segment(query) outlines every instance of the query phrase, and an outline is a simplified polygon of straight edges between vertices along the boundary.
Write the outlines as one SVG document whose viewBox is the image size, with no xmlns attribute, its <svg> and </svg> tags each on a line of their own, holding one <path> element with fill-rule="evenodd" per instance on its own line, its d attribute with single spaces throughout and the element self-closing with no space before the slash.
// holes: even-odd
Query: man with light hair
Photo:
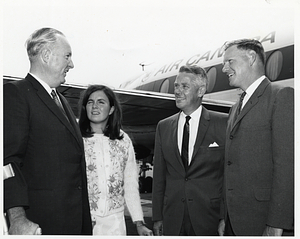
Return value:
<svg viewBox="0 0 300 239">
<path fill-rule="evenodd" d="M 227 43 L 225 48 L 223 72 L 228 75 L 230 85 L 242 89 L 240 100 L 233 106 L 229 115 L 226 137 L 224 181 L 224 214 L 219 227 L 219 234 L 230 236 L 271 236 L 292 235 L 294 223 L 294 89 L 290 87 L 284 87 L 270 81 L 265 74 L 265 53 L 262 45 L 259 41 L 250 39 L 243 39 Z"/>
<path fill-rule="evenodd" d="M 29 38 L 26 43 L 30 64 L 30 69 L 26 79 L 5 84 L 3 89 L 4 97 L 4 167 L 9 168 L 10 172 L 4 182 L 4 209 L 7 214 L 9 225 L 9 234 L 77 235 L 84 234 L 91 234 L 91 221 L 88 201 L 85 162 L 82 138 L 74 115 L 67 101 L 56 89 L 60 84 L 64 83 L 67 72 L 74 67 L 71 48 L 64 34 L 52 28 L 43 28 L 34 32 Z"/>
<path fill-rule="evenodd" d="M 204 69 L 198 66 L 182 66 L 176 79 L 174 85 L 174 89 L 176 105 L 180 110 L 180 112 L 163 120 L 158 123 L 156 132 L 154 156 L 152 203 L 153 208 L 152 218 L 154 222 L 153 230 L 155 235 L 176 236 L 218 236 L 218 226 L 220 215 L 220 206 L 222 194 L 225 135 L 227 119 L 227 114 L 220 113 L 207 110 L 202 104 L 202 100 L 207 88 L 207 75 Z"/>
</svg>

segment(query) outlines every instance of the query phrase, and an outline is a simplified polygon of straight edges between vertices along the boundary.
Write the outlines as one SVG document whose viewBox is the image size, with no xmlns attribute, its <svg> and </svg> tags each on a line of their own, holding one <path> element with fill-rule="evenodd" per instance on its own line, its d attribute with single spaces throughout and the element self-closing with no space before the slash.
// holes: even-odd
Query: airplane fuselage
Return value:
<svg viewBox="0 0 300 239">
<path fill-rule="evenodd" d="M 174 82 L 178 73 L 179 68 L 183 65 L 197 65 L 202 67 L 207 71 L 209 83 L 204 99 L 220 100 L 233 103 L 237 100 L 240 90 L 230 86 L 226 74 L 222 73 L 223 63 L 223 56 L 224 52 L 221 46 L 211 50 L 205 51 L 202 53 L 193 55 L 187 58 L 182 58 L 163 65 L 149 72 L 145 72 L 138 78 L 126 82 L 121 85 L 120 88 L 125 89 L 132 89 L 157 92 L 174 94 Z M 280 35 L 277 31 L 273 31 L 265 35 L 253 37 L 255 39 L 260 40 L 264 46 L 266 53 L 266 68 L 265 66 L 266 75 L 271 81 L 275 81 L 279 84 L 287 85 L 293 87 L 294 69 L 294 46 L 292 34 Z"/>
</svg>

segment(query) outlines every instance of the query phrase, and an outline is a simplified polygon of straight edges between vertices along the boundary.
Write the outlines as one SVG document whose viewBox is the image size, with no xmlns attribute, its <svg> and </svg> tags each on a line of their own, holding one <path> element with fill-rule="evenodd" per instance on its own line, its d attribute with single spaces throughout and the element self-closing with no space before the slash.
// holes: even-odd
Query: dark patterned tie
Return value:
<svg viewBox="0 0 300 239">
<path fill-rule="evenodd" d="M 184 125 L 183 135 L 182 146 L 181 156 L 183 163 L 184 166 L 187 171 L 189 158 L 188 156 L 189 140 L 189 121 L 191 118 L 190 116 L 186 116 L 186 121 Z"/>
<path fill-rule="evenodd" d="M 243 100 L 246 94 L 246 92 L 243 92 L 240 97 L 238 106 L 236 112 L 235 116 L 235 120 L 234 120 L 235 122 L 237 118 L 240 113 L 243 102 Z"/>
<path fill-rule="evenodd" d="M 54 101 L 59 108 L 65 116 L 67 118 L 68 120 L 68 118 L 64 109 L 61 103 L 58 98 L 57 94 L 56 94 L 55 90 L 52 90 L 51 95 L 52 96 Z"/>
</svg>

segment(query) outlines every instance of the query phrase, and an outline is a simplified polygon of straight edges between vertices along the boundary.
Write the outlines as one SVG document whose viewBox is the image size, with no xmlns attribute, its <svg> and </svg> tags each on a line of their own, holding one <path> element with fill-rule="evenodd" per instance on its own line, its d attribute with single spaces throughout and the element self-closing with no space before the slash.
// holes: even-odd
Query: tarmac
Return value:
<svg viewBox="0 0 300 239">
<path fill-rule="evenodd" d="M 147 228 L 151 229 L 153 231 L 152 212 L 152 193 L 140 193 L 141 202 L 142 208 L 144 215 L 144 220 Z M 133 235 L 138 235 L 135 224 L 133 224 L 129 213 L 127 209 L 125 209 L 125 219 L 127 234 L 128 236 Z"/>
</svg>

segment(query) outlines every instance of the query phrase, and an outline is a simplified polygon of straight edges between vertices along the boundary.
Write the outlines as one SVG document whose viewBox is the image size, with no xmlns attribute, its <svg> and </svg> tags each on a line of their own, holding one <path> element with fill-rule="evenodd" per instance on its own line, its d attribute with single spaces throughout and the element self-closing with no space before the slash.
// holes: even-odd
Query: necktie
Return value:
<svg viewBox="0 0 300 239">
<path fill-rule="evenodd" d="M 235 121 L 240 113 L 243 102 L 243 100 L 246 94 L 246 92 L 243 92 L 240 97 L 238 106 L 236 112 L 235 117 Z"/>
<path fill-rule="evenodd" d="M 65 116 L 67 118 L 68 120 L 68 118 L 64 109 L 61 103 L 58 98 L 57 94 L 56 94 L 55 90 L 52 90 L 51 95 L 52 96 L 54 101 L 59 108 Z"/>
<path fill-rule="evenodd" d="M 186 116 L 186 121 L 184 125 L 183 134 L 182 147 L 181 156 L 183 163 L 184 166 L 187 171 L 189 158 L 188 156 L 189 140 L 189 121 L 191 118 L 190 116 Z"/>
</svg>

